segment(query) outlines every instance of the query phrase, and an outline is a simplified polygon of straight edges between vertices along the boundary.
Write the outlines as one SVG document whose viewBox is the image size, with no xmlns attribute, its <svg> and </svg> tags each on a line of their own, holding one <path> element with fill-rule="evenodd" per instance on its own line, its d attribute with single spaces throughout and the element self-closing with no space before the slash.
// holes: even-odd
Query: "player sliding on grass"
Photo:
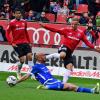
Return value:
<svg viewBox="0 0 100 100">
<path fill-rule="evenodd" d="M 32 67 L 32 69 L 31 73 L 25 74 L 21 79 L 17 80 L 17 83 L 16 81 L 15 85 L 27 79 L 32 75 L 34 74 L 35 77 L 37 81 L 38 81 L 43 85 L 40 85 L 36 88 L 38 89 L 40 88 L 52 90 L 65 90 L 79 92 L 94 93 L 100 94 L 99 93 L 99 83 L 96 84 L 98 85 L 94 86 L 96 87 L 91 89 L 89 88 L 80 87 L 70 83 L 64 83 L 57 79 L 52 76 L 48 69 L 45 65 L 46 58 L 45 54 L 41 53 L 37 53 L 35 56 L 36 60 L 37 60 L 36 64 Z"/>
<path fill-rule="evenodd" d="M 54 32 L 58 32 L 59 34 L 64 36 L 63 43 L 59 49 L 58 48 L 58 53 L 56 53 L 52 54 L 47 57 L 48 59 L 53 57 L 58 58 L 60 58 L 64 60 L 64 67 L 67 69 L 66 72 L 63 77 L 63 83 L 66 83 L 68 79 L 70 76 L 71 71 L 72 71 L 74 66 L 73 61 L 74 60 L 72 56 L 72 54 L 75 49 L 81 40 L 88 46 L 91 48 L 97 50 L 95 51 L 100 51 L 100 47 L 99 46 L 95 46 L 88 41 L 86 35 L 85 36 L 84 31 L 78 28 L 78 20 L 74 20 L 71 24 L 72 28 L 58 28 L 58 29 L 51 26 L 53 25 L 48 25 L 41 23 L 40 24 L 41 26 L 49 30 Z"/>
</svg>

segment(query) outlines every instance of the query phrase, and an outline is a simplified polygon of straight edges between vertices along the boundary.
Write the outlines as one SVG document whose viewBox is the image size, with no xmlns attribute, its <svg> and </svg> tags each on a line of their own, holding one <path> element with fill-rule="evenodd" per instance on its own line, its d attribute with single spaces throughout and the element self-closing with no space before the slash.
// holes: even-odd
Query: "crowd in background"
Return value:
<svg viewBox="0 0 100 100">
<path fill-rule="evenodd" d="M 14 14 L 13 12 L 15 8 L 19 8 L 22 9 L 23 14 L 23 18 L 28 21 L 35 21 L 50 22 L 59 22 L 59 15 L 63 16 L 64 21 L 65 19 L 65 23 L 69 24 L 71 23 L 73 19 L 77 18 L 78 19 L 80 24 L 88 26 L 87 27 L 86 35 L 87 35 L 93 44 L 96 41 L 93 38 L 93 36 L 91 36 L 90 31 L 94 31 L 98 40 L 98 34 L 100 31 L 100 0 L 0 0 L 0 19 L 12 19 L 14 18 Z M 84 4 L 82 5 L 88 8 L 86 10 L 83 8 L 84 9 L 83 12 L 79 12 L 78 10 L 80 5 Z M 48 14 L 50 14 L 54 16 L 54 17 L 53 21 L 48 17 Z M 60 24 L 62 21 L 61 19 L 61 21 Z M 0 32 L 1 34 L 1 30 Z"/>
</svg>

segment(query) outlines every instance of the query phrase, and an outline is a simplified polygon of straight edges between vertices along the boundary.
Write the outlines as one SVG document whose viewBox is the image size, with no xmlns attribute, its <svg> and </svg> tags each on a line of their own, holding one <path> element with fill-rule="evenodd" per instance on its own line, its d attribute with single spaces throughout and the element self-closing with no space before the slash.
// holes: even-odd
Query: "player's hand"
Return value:
<svg viewBox="0 0 100 100">
<path fill-rule="evenodd" d="M 39 22 L 39 25 L 43 27 L 46 26 L 41 22 Z"/>
<path fill-rule="evenodd" d="M 95 50 L 99 52 L 100 52 L 100 46 L 95 46 Z"/>
<path fill-rule="evenodd" d="M 13 48 L 14 47 L 18 47 L 16 44 L 12 43 Z"/>
</svg>

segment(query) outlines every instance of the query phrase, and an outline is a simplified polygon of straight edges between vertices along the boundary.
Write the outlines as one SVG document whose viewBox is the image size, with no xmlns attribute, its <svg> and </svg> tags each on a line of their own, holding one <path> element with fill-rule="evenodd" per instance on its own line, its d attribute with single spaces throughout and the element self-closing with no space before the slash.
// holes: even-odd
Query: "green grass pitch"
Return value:
<svg viewBox="0 0 100 100">
<path fill-rule="evenodd" d="M 39 84 L 38 82 L 33 80 L 29 79 L 19 84 L 18 84 L 14 87 L 9 87 L 6 82 L 7 81 L 5 81 L 8 76 L 11 75 L 17 75 L 14 73 L 10 73 L 0 72 L 0 100 L 100 100 L 100 94 L 96 94 L 80 93 L 68 91 L 63 91 L 47 90 L 37 90 L 36 88 Z M 69 82 L 71 82 L 75 84 L 81 86 L 88 87 L 92 88 L 98 81 L 100 84 L 100 80 L 89 79 L 77 78 L 70 78 Z M 56 77 L 59 78 L 61 79 L 61 77 Z"/>
</svg>

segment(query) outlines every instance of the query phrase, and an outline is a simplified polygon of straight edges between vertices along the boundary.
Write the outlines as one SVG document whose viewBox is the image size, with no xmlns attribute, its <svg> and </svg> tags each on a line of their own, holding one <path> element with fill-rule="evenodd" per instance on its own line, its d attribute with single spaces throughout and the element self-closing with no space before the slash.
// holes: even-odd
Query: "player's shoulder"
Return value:
<svg viewBox="0 0 100 100">
<path fill-rule="evenodd" d="M 26 20 L 24 19 L 22 19 L 19 21 L 26 22 Z"/>
<path fill-rule="evenodd" d="M 86 28 L 84 26 L 80 26 L 79 28 L 78 26 L 78 31 L 82 33 L 83 32 L 85 32 Z"/>
<path fill-rule="evenodd" d="M 77 28 L 78 32 L 83 33 L 84 31 L 83 30 L 78 28 L 78 30 Z"/>
<path fill-rule="evenodd" d="M 44 67 L 44 64 L 38 63 L 37 64 L 36 62 L 35 67 L 40 68 Z"/>
<path fill-rule="evenodd" d="M 37 63 L 33 65 L 35 66 L 33 67 L 37 67 L 36 68 L 40 66 L 41 65 Z"/>
<path fill-rule="evenodd" d="M 67 30 L 68 31 L 72 29 L 70 28 L 72 27 L 69 26 L 61 28 L 61 30 L 66 31 Z"/>
<path fill-rule="evenodd" d="M 17 20 L 15 19 L 13 19 L 9 22 L 12 23 L 13 23 Z"/>
</svg>

